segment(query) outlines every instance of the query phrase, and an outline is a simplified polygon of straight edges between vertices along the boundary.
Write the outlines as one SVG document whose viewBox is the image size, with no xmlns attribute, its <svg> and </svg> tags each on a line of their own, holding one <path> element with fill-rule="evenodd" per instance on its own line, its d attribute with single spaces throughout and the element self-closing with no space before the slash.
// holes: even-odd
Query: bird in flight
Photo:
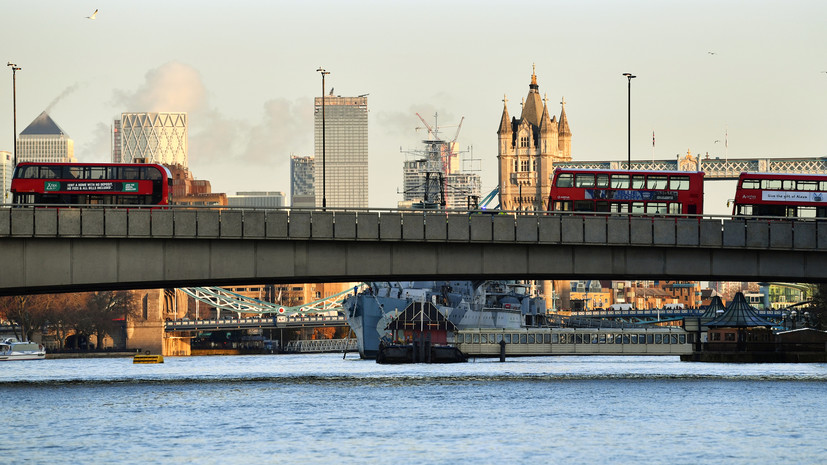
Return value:
<svg viewBox="0 0 827 465">
<path fill-rule="evenodd" d="M 87 18 L 91 20 L 95 20 L 98 13 L 98 9 L 96 9 L 91 15 L 86 17 Z"/>
<path fill-rule="evenodd" d="M 710 55 L 715 55 L 716 53 L 717 52 L 710 51 L 706 52 Z"/>
</svg>

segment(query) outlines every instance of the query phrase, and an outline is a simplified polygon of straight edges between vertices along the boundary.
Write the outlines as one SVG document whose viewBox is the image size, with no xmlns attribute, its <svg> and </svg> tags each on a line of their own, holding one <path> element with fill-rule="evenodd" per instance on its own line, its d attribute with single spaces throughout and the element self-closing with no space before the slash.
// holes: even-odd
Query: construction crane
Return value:
<svg viewBox="0 0 827 465">
<path fill-rule="evenodd" d="M 438 128 L 438 124 L 437 126 L 437 130 L 434 130 L 421 115 L 417 112 L 416 114 L 425 126 L 425 127 L 435 140 L 439 140 L 439 138 L 437 134 Z M 436 112 L 434 116 L 436 122 L 438 115 Z M 419 129 L 421 128 L 416 128 Z"/>
</svg>

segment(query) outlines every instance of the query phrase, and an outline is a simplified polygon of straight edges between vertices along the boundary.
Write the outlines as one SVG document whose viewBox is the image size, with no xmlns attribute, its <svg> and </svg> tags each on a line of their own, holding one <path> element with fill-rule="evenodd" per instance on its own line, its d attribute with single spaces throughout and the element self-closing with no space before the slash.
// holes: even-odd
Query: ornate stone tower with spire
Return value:
<svg viewBox="0 0 827 465">
<path fill-rule="evenodd" d="M 559 121 L 556 116 L 550 117 L 547 98 L 541 99 L 535 70 L 533 69 L 527 97 L 523 100 L 520 118 L 510 118 L 507 107 L 507 99 L 503 98 L 504 106 L 498 131 L 498 146 L 500 205 L 503 210 L 545 210 L 549 192 L 554 162 L 571 161 L 571 133 L 565 111 L 565 99 L 562 100 Z"/>
</svg>

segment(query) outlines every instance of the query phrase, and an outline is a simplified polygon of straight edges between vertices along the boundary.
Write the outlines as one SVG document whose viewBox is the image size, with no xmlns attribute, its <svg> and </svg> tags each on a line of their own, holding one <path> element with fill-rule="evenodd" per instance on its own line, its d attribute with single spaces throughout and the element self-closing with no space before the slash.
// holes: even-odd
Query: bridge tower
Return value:
<svg viewBox="0 0 827 465">
<path fill-rule="evenodd" d="M 528 95 L 523 99 L 520 118 L 509 118 L 507 99 L 503 99 L 504 105 L 498 130 L 498 153 L 500 205 L 505 210 L 538 211 L 544 210 L 550 186 L 554 163 L 571 161 L 571 132 L 565 112 L 565 99 L 561 103 L 562 107 L 559 120 L 554 116 L 550 115 L 547 98 L 541 98 L 536 74 L 533 70 Z"/>
</svg>

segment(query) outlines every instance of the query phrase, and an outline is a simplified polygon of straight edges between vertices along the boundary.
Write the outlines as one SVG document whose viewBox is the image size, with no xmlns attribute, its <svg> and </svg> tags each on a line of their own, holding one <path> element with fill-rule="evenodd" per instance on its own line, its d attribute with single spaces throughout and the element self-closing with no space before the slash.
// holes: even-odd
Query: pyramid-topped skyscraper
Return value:
<svg viewBox="0 0 827 465">
<path fill-rule="evenodd" d="M 74 142 L 59 125 L 44 111 L 21 132 L 17 139 L 16 144 L 17 163 L 24 162 L 77 162 L 74 156 Z"/>
</svg>

